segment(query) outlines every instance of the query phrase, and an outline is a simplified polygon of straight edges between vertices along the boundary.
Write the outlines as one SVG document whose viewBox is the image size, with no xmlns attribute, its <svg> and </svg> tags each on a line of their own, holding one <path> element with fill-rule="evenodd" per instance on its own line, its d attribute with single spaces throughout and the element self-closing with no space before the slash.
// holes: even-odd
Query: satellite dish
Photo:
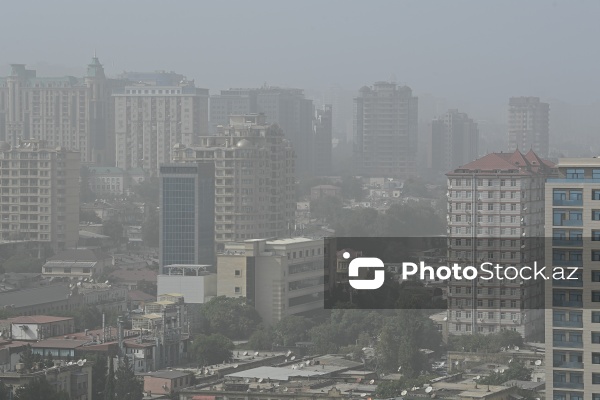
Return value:
<svg viewBox="0 0 600 400">
<path fill-rule="evenodd" d="M 254 356 L 258 356 L 259 354 L 259 352 L 255 352 L 254 355 Z"/>
<path fill-rule="evenodd" d="M 284 361 L 286 364 L 288 361 L 287 357 Z"/>
<path fill-rule="evenodd" d="M 79 360 L 77 363 L 78 366 L 82 367 L 84 364 L 83 360 Z"/>
<path fill-rule="evenodd" d="M 406 391 L 408 390 L 403 390 L 401 393 L 402 396 L 406 396 L 408 392 Z"/>
<path fill-rule="evenodd" d="M 362 397 L 366 397 L 366 393 L 363 393 L 359 396 Z"/>
<path fill-rule="evenodd" d="M 500 370 L 500 373 L 504 373 L 505 371 L 504 367 L 503 369 Z"/>
<path fill-rule="evenodd" d="M 499 373 L 499 369 L 495 368 L 497 369 L 494 369 L 495 374 L 496 373 Z"/>
<path fill-rule="evenodd" d="M 264 380 L 264 378 L 259 378 L 258 383 L 262 383 Z"/>
<path fill-rule="evenodd" d="M 246 384 L 250 383 L 250 381 L 247 377 L 244 381 Z"/>
<path fill-rule="evenodd" d="M 540 360 L 536 360 L 535 363 L 536 366 L 540 366 L 542 363 L 542 361 Z"/>
<path fill-rule="evenodd" d="M 478 380 L 481 379 L 481 376 L 479 375 L 474 379 Z"/>
<path fill-rule="evenodd" d="M 238 368 L 238 364 L 234 364 L 236 365 L 233 365 L 233 368 Z"/>
<path fill-rule="evenodd" d="M 455 361 L 455 365 L 459 366 L 457 365 L 459 365 L 459 361 L 457 361 L 459 360 Z"/>
<path fill-rule="evenodd" d="M 433 391 L 433 387 L 430 386 L 426 388 L 425 391 L 427 393 L 431 393 Z"/>
<path fill-rule="evenodd" d="M 369 384 L 372 385 L 375 383 L 375 380 L 373 379 L 369 381 Z"/>
<path fill-rule="evenodd" d="M 286 354 L 286 357 L 289 357 L 292 353 L 289 349 Z"/>
<path fill-rule="evenodd" d="M 402 368 L 402 366 L 399 366 L 398 369 L 399 372 Z"/>
<path fill-rule="evenodd" d="M 289 359 L 293 361 L 294 359 L 295 361 L 295 358 L 297 357 L 293 356 Z"/>
<path fill-rule="evenodd" d="M 87 359 L 84 359 L 82 360 L 84 364 L 87 362 Z"/>
<path fill-rule="evenodd" d="M 248 351 L 246 351 L 242 354 L 245 356 L 248 356 Z"/>
<path fill-rule="evenodd" d="M 285 392 L 289 391 L 288 390 L 288 387 L 286 387 L 282 390 Z"/>
<path fill-rule="evenodd" d="M 448 317 L 444 317 L 443 320 L 443 321 L 447 321 L 448 319 Z"/>
<path fill-rule="evenodd" d="M 512 357 L 511 359 L 509 359 L 508 363 L 512 363 L 513 361 Z"/>
<path fill-rule="evenodd" d="M 520 347 L 519 349 L 519 346 L 515 346 L 514 349 L 515 351 L 519 351 Z"/>
<path fill-rule="evenodd" d="M 311 365 L 310 361 L 306 361 L 305 364 L 306 366 L 310 366 Z"/>
</svg>

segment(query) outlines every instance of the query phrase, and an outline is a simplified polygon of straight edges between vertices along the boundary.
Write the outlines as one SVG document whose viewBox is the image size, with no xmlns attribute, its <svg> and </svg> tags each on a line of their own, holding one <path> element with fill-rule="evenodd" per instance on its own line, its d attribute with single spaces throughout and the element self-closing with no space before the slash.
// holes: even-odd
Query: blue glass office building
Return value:
<svg viewBox="0 0 600 400">
<path fill-rule="evenodd" d="M 176 264 L 205 264 L 214 265 L 214 163 L 208 162 L 193 164 L 164 164 L 160 166 L 160 260 L 161 266 Z"/>
</svg>

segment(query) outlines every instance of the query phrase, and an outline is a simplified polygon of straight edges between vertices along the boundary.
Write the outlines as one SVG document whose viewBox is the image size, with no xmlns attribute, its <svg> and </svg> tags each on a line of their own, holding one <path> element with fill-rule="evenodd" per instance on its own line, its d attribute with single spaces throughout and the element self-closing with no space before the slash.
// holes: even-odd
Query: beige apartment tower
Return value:
<svg viewBox="0 0 600 400">
<path fill-rule="evenodd" d="M 558 165 L 559 177 L 547 180 L 546 187 L 546 253 L 547 267 L 577 268 L 576 280 L 546 280 L 546 329 L 545 333 L 546 353 L 546 398 L 564 400 L 600 400 L 600 159 L 595 158 L 559 159 Z"/>
<path fill-rule="evenodd" d="M 215 244 L 218 249 L 228 242 L 250 239 L 286 237 L 293 227 L 295 211 L 295 156 L 291 145 L 278 125 L 267 125 L 263 114 L 231 116 L 229 126 L 220 127 L 216 135 L 200 137 L 198 145 L 189 147 L 182 144 L 176 145 L 173 151 L 174 162 L 193 163 L 211 161 L 215 166 Z"/>
<path fill-rule="evenodd" d="M 463 265 L 479 265 L 483 262 L 519 267 L 537 261 L 543 265 L 544 205 L 544 180 L 554 172 L 553 164 L 540 158 L 532 150 L 526 154 L 516 151 L 511 153 L 492 153 L 458 168 L 447 174 L 448 182 L 448 264 L 456 262 Z M 451 280 L 448 287 L 448 331 L 450 335 L 460 335 L 476 333 L 488 334 L 507 329 L 519 332 L 526 340 L 541 339 L 543 335 L 543 281 L 500 280 L 495 278 L 491 280 L 467 281 Z"/>
<path fill-rule="evenodd" d="M 524 152 L 532 150 L 541 157 L 548 157 L 549 153 L 549 104 L 541 102 L 538 97 L 512 97 L 509 101 L 509 115 L 508 148 L 511 152 L 518 149 Z"/>
<path fill-rule="evenodd" d="M 78 241 L 79 223 L 79 181 L 80 159 L 79 153 L 60 148 L 48 147 L 44 142 L 37 140 L 18 141 L 16 147 L 4 142 L 0 142 L 0 200 L 1 240 L 33 240 L 51 246 L 55 251 L 75 247 Z"/>
<path fill-rule="evenodd" d="M 110 123 L 112 116 L 110 91 L 114 88 L 118 88 L 122 81 L 106 78 L 98 58 L 94 56 L 87 68 L 86 76 L 82 78 L 69 76 L 61 77 L 37 77 L 36 71 L 26 69 L 24 64 L 12 64 L 10 76 L 0 78 L 0 140 L 16 146 L 19 140 L 35 139 L 44 140 L 52 149 L 59 146 L 79 152 L 83 164 L 112 166 L 114 162 L 114 138 Z"/>
<path fill-rule="evenodd" d="M 208 135 L 208 89 L 195 88 L 193 81 L 182 80 L 177 85 L 159 86 L 147 83 L 141 83 L 134 86 L 127 86 L 113 94 L 115 110 L 114 128 L 116 140 L 116 166 L 124 170 L 141 168 L 157 177 L 160 164 L 172 162 L 172 150 L 177 143 L 189 146 L 199 143 L 199 137 Z"/>
</svg>

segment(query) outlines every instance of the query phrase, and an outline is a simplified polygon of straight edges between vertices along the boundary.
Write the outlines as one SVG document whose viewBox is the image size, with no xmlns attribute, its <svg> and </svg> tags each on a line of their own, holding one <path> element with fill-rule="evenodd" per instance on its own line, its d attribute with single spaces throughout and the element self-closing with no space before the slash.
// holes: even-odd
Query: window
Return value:
<svg viewBox="0 0 600 400">
<path fill-rule="evenodd" d="M 592 190 L 592 200 L 600 200 L 600 190 Z"/>
<path fill-rule="evenodd" d="M 600 353 L 592 353 L 592 364 L 600 364 Z"/>
<path fill-rule="evenodd" d="M 592 291 L 592 302 L 600 302 L 600 291 Z"/>
<path fill-rule="evenodd" d="M 591 339 L 592 343 L 596 344 L 600 344 L 600 332 L 591 332 Z"/>
<path fill-rule="evenodd" d="M 584 177 L 584 169 L 582 169 L 568 168 L 566 172 L 566 178 L 569 179 L 583 179 Z"/>
<path fill-rule="evenodd" d="M 489 205 L 488 203 L 488 211 L 493 211 L 494 209 L 494 204 L 490 203 Z"/>
<path fill-rule="evenodd" d="M 241 287 L 235 287 L 234 290 L 235 293 L 237 294 L 241 293 Z"/>
<path fill-rule="evenodd" d="M 592 220 L 597 221 L 599 221 L 600 219 L 600 210 L 592 210 Z"/>
<path fill-rule="evenodd" d="M 591 272 L 592 278 L 592 282 L 600 282 L 600 270 L 592 270 Z"/>
<path fill-rule="evenodd" d="M 592 172 L 592 178 L 595 179 L 600 179 L 600 169 L 593 169 Z"/>
<path fill-rule="evenodd" d="M 235 276 L 241 276 L 241 270 L 235 270 Z"/>
<path fill-rule="evenodd" d="M 592 323 L 600 323 L 600 311 L 592 311 L 592 315 L 591 317 Z"/>
</svg>

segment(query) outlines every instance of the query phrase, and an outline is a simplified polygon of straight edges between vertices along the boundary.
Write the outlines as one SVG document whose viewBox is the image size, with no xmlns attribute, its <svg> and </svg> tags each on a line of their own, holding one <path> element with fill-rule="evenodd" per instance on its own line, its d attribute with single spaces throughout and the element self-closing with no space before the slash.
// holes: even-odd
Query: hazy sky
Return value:
<svg viewBox="0 0 600 400">
<path fill-rule="evenodd" d="M 10 1 L 2 4 L 0 74 L 7 75 L 9 63 L 44 64 L 50 72 L 56 65 L 82 74 L 95 48 L 109 75 L 128 70 L 152 71 L 160 69 L 177 71 L 195 79 L 198 86 L 218 89 L 240 86 L 256 86 L 263 83 L 319 90 L 336 83 L 350 90 L 395 76 L 398 82 L 406 83 L 417 93 L 428 93 L 465 103 L 507 103 L 509 95 L 533 95 L 579 103 L 591 103 L 598 99 L 600 62 L 598 49 L 600 1 L 456 1 L 350 1 L 346 0 L 254 1 L 80 1 L 53 0 L 49 1 Z"/>
</svg>

